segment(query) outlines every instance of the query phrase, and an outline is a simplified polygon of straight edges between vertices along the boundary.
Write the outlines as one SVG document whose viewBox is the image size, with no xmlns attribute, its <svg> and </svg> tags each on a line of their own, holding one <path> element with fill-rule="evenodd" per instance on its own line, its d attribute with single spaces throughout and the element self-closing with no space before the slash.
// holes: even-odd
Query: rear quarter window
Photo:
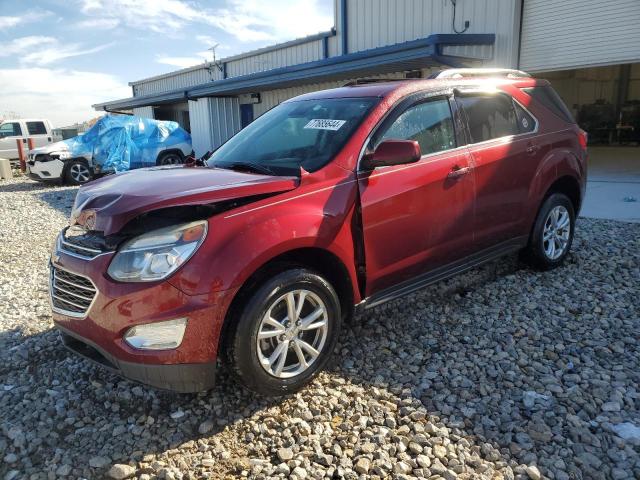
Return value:
<svg viewBox="0 0 640 480">
<path fill-rule="evenodd" d="M 572 123 L 576 123 L 576 122 L 571 113 L 555 90 L 550 86 L 539 86 L 535 87 L 529 87 L 521 89 L 536 101 L 540 103 L 566 122 Z"/>
</svg>

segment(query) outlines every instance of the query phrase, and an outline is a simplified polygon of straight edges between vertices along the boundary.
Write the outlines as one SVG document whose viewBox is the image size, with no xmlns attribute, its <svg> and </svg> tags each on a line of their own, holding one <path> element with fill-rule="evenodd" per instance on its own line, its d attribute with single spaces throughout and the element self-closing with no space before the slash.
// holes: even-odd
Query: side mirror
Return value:
<svg viewBox="0 0 640 480">
<path fill-rule="evenodd" d="M 415 162 L 421 159 L 421 150 L 417 141 L 413 140 L 391 140 L 384 141 L 378 145 L 374 152 L 367 155 L 364 160 L 364 167 L 368 170 L 383 166 L 401 165 Z"/>
</svg>

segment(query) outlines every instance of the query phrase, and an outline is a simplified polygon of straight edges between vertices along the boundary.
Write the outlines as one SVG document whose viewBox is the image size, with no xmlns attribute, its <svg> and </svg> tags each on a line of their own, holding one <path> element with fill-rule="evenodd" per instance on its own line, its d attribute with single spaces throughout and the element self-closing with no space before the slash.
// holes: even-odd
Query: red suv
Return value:
<svg viewBox="0 0 640 480">
<path fill-rule="evenodd" d="M 301 388 L 327 363 L 343 324 L 356 310 L 367 309 L 516 250 L 533 266 L 546 270 L 561 265 L 571 247 L 576 216 L 584 196 L 586 173 L 586 136 L 547 81 L 535 79 L 521 72 L 446 71 L 436 79 L 356 83 L 340 88 L 307 94 L 284 102 L 258 118 L 215 151 L 205 164 L 149 168 L 103 178 L 79 188 L 70 223 L 59 235 L 51 259 L 50 293 L 55 322 L 67 347 L 128 378 L 158 387 L 187 392 L 212 388 L 218 359 L 224 359 L 247 387 L 262 394 L 284 394 Z"/>
</svg>

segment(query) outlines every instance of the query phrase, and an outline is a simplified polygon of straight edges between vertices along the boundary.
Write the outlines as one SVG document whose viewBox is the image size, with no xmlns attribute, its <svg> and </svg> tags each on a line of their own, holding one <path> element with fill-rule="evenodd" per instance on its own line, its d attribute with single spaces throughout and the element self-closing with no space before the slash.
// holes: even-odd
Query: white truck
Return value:
<svg viewBox="0 0 640 480">
<path fill-rule="evenodd" d="M 33 139 L 33 147 L 36 148 L 46 146 L 54 141 L 53 134 L 53 129 L 49 120 L 43 119 L 13 119 L 0 122 L 0 157 L 14 161 L 19 159 L 17 140 L 23 143 L 25 159 L 28 153 L 28 138 Z"/>
</svg>

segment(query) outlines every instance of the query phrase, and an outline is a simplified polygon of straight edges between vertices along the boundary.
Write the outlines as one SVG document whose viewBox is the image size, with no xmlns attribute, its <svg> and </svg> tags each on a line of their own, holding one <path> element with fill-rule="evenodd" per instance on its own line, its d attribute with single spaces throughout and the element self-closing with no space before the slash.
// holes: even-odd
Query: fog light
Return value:
<svg viewBox="0 0 640 480">
<path fill-rule="evenodd" d="M 157 350 L 172 349 L 177 348 L 182 342 L 187 323 L 187 318 L 180 318 L 180 319 L 148 324 L 138 325 L 131 328 L 124 334 L 124 341 L 134 348 L 139 349 Z"/>
</svg>

